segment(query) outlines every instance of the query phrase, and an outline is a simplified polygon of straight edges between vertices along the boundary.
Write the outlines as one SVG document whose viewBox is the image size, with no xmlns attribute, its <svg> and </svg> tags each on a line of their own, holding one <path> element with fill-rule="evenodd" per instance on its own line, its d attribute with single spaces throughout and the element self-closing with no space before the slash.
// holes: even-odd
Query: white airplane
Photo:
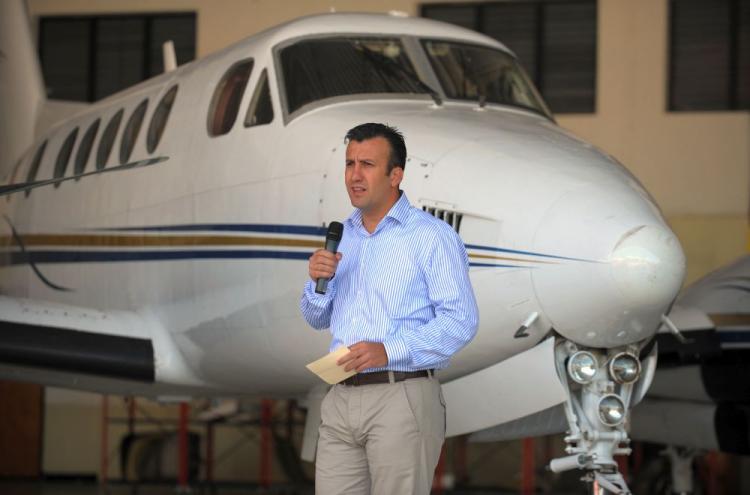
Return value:
<svg viewBox="0 0 750 495">
<path fill-rule="evenodd" d="M 481 321 L 477 336 L 440 375 L 448 407 L 448 436 L 509 424 L 520 426 L 519 435 L 544 412 L 562 403 L 568 430 L 566 456 L 551 462 L 552 470 L 583 469 L 597 492 L 628 493 L 612 455 L 629 452 L 625 421 L 628 409 L 643 397 L 654 374 L 656 350 L 650 343 L 682 284 L 685 262 L 681 247 L 650 195 L 617 160 L 560 128 L 509 49 L 491 38 L 452 25 L 400 15 L 332 14 L 307 17 L 275 27 L 93 104 L 41 132 L 28 135 L 48 106 L 37 61 L 28 56 L 34 50 L 21 3 L 0 3 L 0 31 L 14 46 L 0 45 L 0 99 L 18 120 L 2 139 L 9 150 L 30 144 L 10 161 L 0 203 L 0 378 L 110 393 L 167 398 L 246 395 L 308 398 L 309 410 L 304 455 L 313 453 L 320 382 L 303 365 L 326 353 L 330 335 L 308 328 L 297 309 L 310 253 L 321 245 L 327 223 L 347 217 L 352 209 L 343 184 L 345 131 L 366 121 L 391 123 L 404 132 L 409 152 L 403 188 L 412 203 L 452 224 L 467 246 Z"/>
</svg>

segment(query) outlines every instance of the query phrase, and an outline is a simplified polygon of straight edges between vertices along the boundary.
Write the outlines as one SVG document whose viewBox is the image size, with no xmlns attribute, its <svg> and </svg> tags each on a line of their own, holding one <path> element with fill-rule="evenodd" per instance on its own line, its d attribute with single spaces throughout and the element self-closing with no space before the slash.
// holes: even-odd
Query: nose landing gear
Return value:
<svg viewBox="0 0 750 495">
<path fill-rule="evenodd" d="M 562 340 L 556 344 L 555 355 L 558 373 L 567 393 L 568 398 L 564 406 L 568 429 L 565 438 L 567 456 L 551 460 L 549 467 L 554 473 L 577 469 L 586 470 L 582 480 L 589 482 L 594 495 L 616 494 L 627 495 L 632 494 L 618 469 L 614 455 L 630 455 L 629 439 L 625 426 L 628 410 L 635 395 L 642 395 L 639 391 L 634 395 L 635 385 L 641 375 L 641 363 L 638 357 L 639 346 L 633 345 L 615 349 L 584 349 L 567 340 Z"/>
</svg>

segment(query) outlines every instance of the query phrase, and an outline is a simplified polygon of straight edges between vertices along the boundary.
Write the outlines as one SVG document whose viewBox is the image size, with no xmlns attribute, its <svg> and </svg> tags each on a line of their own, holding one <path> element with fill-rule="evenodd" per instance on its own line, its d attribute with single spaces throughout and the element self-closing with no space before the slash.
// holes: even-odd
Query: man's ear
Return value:
<svg viewBox="0 0 750 495">
<path fill-rule="evenodd" d="M 390 177 L 392 187 L 398 187 L 403 179 L 404 169 L 400 167 L 395 167 L 391 170 Z"/>
</svg>

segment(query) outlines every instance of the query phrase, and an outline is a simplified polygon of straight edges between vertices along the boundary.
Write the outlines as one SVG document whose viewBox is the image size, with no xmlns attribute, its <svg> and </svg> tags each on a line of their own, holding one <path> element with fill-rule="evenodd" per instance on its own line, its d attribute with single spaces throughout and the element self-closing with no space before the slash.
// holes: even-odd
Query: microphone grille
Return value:
<svg viewBox="0 0 750 495">
<path fill-rule="evenodd" d="M 342 237 L 343 231 L 343 224 L 336 221 L 334 221 L 329 224 L 326 237 L 331 240 L 340 241 Z"/>
</svg>

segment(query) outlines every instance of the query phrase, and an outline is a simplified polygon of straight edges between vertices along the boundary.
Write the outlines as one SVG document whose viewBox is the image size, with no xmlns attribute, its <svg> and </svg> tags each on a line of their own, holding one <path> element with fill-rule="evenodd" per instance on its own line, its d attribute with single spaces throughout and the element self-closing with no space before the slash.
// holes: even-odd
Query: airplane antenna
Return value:
<svg viewBox="0 0 750 495">
<path fill-rule="evenodd" d="M 176 55 L 173 41 L 169 40 L 162 44 L 162 48 L 164 65 L 164 72 L 170 72 L 176 69 L 177 67 Z"/>
</svg>

